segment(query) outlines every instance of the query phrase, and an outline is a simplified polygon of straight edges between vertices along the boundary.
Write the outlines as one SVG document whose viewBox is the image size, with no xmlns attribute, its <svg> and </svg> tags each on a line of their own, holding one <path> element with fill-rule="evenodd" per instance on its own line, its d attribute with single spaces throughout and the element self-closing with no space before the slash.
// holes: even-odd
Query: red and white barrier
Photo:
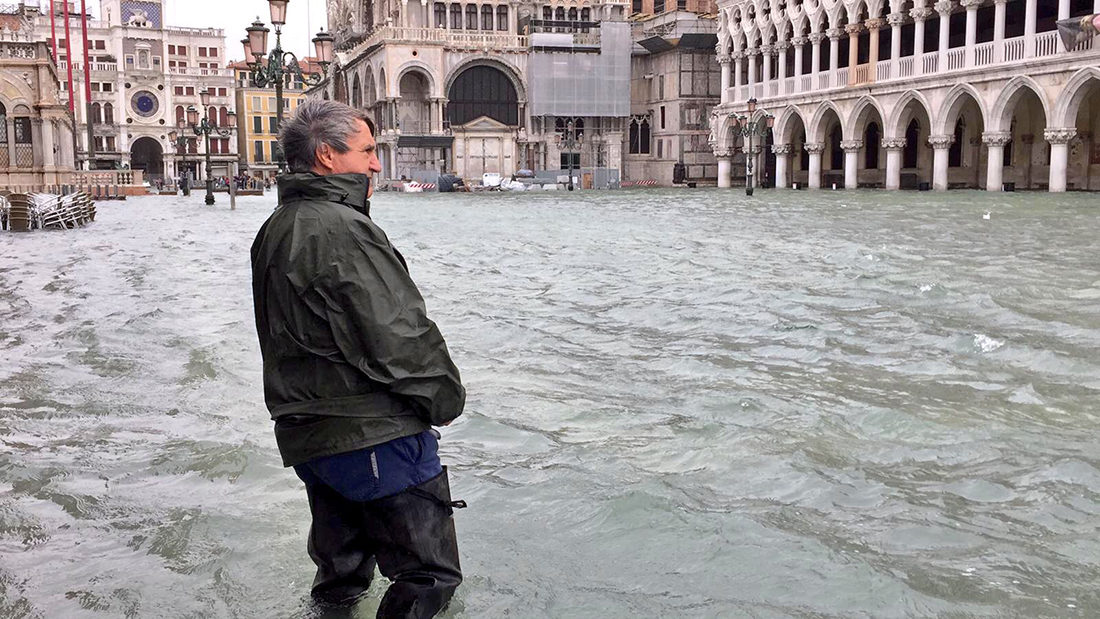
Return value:
<svg viewBox="0 0 1100 619">
<path fill-rule="evenodd" d="M 641 180 L 637 181 L 624 181 L 620 183 L 620 187 L 626 188 L 633 187 L 644 187 L 657 186 L 658 182 L 655 180 Z"/>
<path fill-rule="evenodd" d="M 421 193 L 425 191 L 434 191 L 437 187 L 437 185 L 433 183 L 424 183 L 408 182 L 403 184 L 403 191 L 410 193 Z"/>
</svg>

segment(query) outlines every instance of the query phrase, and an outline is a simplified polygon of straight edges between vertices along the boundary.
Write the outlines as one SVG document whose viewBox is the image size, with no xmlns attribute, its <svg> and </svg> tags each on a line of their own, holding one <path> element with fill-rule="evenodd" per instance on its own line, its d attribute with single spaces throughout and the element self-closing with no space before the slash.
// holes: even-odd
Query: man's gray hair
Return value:
<svg viewBox="0 0 1100 619">
<path fill-rule="evenodd" d="M 316 163 L 316 153 L 321 144 L 327 144 L 337 152 L 344 153 L 349 150 L 348 141 L 358 130 L 356 120 L 362 120 L 375 134 L 375 125 L 365 111 L 357 110 L 343 103 L 317 98 L 311 98 L 302 102 L 293 115 L 285 121 L 279 132 L 279 141 L 290 172 L 301 173 L 312 171 Z"/>
</svg>

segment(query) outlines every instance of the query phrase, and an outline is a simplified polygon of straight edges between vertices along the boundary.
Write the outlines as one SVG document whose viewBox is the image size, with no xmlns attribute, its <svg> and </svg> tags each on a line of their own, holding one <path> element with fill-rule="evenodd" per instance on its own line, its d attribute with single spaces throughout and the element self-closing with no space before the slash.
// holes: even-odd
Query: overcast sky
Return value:
<svg viewBox="0 0 1100 619">
<path fill-rule="evenodd" d="M 269 49 L 274 46 L 274 30 L 270 24 L 270 13 L 267 0 L 169 0 L 165 23 L 169 26 L 207 27 L 221 28 L 226 31 L 226 50 L 230 61 L 241 60 L 243 55 L 240 41 L 246 34 L 245 29 L 259 16 L 272 31 L 269 35 Z M 287 22 L 283 29 L 283 48 L 300 56 L 313 55 L 312 39 L 321 27 L 328 31 L 325 0 L 289 0 Z M 95 5 L 93 12 L 99 17 L 99 2 L 88 2 Z"/>
</svg>

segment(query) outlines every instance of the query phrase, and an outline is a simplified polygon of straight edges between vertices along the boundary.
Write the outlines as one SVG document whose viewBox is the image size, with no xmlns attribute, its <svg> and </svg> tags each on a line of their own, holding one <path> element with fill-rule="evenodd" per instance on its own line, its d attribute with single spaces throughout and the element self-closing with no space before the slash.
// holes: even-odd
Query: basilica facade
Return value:
<svg viewBox="0 0 1100 619">
<path fill-rule="evenodd" d="M 717 59 L 721 67 L 720 102 L 712 114 L 710 141 L 718 161 L 720 187 L 738 183 L 734 170 L 743 168 L 746 155 L 755 161 L 763 183 L 776 186 L 917 188 L 1043 189 L 1053 191 L 1100 189 L 1100 50 L 1095 39 L 1074 42 L 1068 50 L 1058 36 L 1056 21 L 1100 12 L 1100 0 L 767 0 L 719 0 Z M 738 118 L 750 118 L 763 122 L 769 114 L 775 122 L 749 151 Z M 755 113 L 749 115 L 750 100 L 755 100 Z"/>
<path fill-rule="evenodd" d="M 327 17 L 336 42 L 336 60 L 325 82 L 310 94 L 336 99 L 370 111 L 379 129 L 378 139 L 384 177 L 434 181 L 441 172 L 451 172 L 476 180 L 486 173 L 508 175 L 524 169 L 554 174 L 572 168 L 582 186 L 601 187 L 617 183 L 622 165 L 623 136 L 630 114 L 630 29 L 625 19 L 628 6 L 622 1 L 557 0 L 553 2 L 490 0 L 479 2 L 371 0 L 329 0 Z"/>
</svg>

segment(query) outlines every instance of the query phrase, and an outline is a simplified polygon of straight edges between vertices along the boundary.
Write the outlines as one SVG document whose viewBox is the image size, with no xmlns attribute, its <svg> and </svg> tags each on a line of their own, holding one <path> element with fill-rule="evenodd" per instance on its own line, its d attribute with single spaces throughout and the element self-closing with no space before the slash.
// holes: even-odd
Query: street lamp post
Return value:
<svg viewBox="0 0 1100 619">
<path fill-rule="evenodd" d="M 748 116 L 738 115 L 733 116 L 733 127 L 734 134 L 748 139 L 748 147 L 746 153 L 746 196 L 752 196 L 754 192 L 754 174 L 753 167 L 754 151 L 753 138 L 758 135 L 762 138 L 766 136 L 768 131 L 774 126 L 774 116 L 766 111 L 761 109 L 761 119 L 752 119 L 757 110 L 757 101 L 754 97 L 748 100 Z"/>
<path fill-rule="evenodd" d="M 210 102 L 210 91 L 204 91 L 200 94 L 203 113 L 200 121 L 198 109 L 190 105 L 187 110 L 187 121 L 196 136 L 203 136 L 205 140 L 206 188 L 207 192 L 205 201 L 207 205 L 213 205 L 215 201 L 213 193 L 213 184 L 210 142 L 211 133 L 224 137 L 229 137 L 232 133 L 232 129 L 235 124 L 236 115 L 233 110 L 228 113 L 228 127 L 222 128 L 208 118 Z"/>
<path fill-rule="evenodd" d="M 186 158 L 189 139 L 181 133 L 186 127 L 186 122 L 181 119 L 177 124 L 179 131 L 173 130 L 168 133 L 169 139 L 175 147 L 177 154 L 181 155 L 183 168 L 180 185 L 184 196 L 190 196 L 190 184 L 188 176 L 189 172 Z"/>
<path fill-rule="evenodd" d="M 242 40 L 246 60 L 251 57 L 253 61 L 249 63 L 251 81 L 261 88 L 274 84 L 276 99 L 276 121 L 277 127 L 281 126 L 284 112 L 283 91 L 284 84 L 288 77 L 294 77 L 311 86 L 319 85 L 325 80 L 323 75 L 332 61 L 334 38 L 322 29 L 313 40 L 318 62 L 321 66 L 322 74 L 312 73 L 305 75 L 295 54 L 285 51 L 281 47 L 281 27 L 285 25 L 288 0 L 268 0 L 269 4 L 271 21 L 275 27 L 276 41 L 265 64 L 264 58 L 269 30 L 259 18 L 247 29 L 248 36 Z M 285 157 L 277 146 L 275 156 L 281 174 L 285 169 Z"/>
</svg>

